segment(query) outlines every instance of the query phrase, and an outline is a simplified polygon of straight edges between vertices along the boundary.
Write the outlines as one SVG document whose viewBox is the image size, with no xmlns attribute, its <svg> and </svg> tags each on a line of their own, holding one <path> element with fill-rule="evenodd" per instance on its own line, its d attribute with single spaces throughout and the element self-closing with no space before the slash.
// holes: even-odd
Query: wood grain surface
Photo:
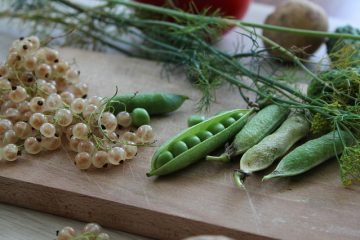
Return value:
<svg viewBox="0 0 360 240">
<path fill-rule="evenodd" d="M 339 182 L 337 163 L 333 161 L 322 165 L 307 174 L 291 179 L 279 179 L 261 183 L 263 172 L 248 178 L 246 191 L 237 189 L 232 182 L 232 170 L 238 167 L 238 163 L 221 164 L 202 162 L 171 176 L 158 178 L 146 178 L 145 173 L 149 170 L 151 156 L 155 148 L 144 148 L 135 159 L 117 167 L 99 170 L 79 171 L 72 164 L 72 155 L 63 150 L 34 157 L 23 157 L 17 162 L 0 162 L 0 201 L 80 220 L 88 222 L 97 222 L 104 226 L 159 239 L 180 239 L 184 237 L 201 234 L 221 234 L 238 239 L 280 238 L 293 239 L 358 239 L 360 235 L 359 225 L 360 215 L 360 200 L 359 187 L 345 188 Z M 121 55 L 108 55 L 65 48 L 62 52 L 66 59 L 76 58 L 83 77 L 90 85 L 91 95 L 112 96 L 117 85 L 120 92 L 155 91 L 168 91 L 178 93 L 186 93 L 191 99 L 178 111 L 168 116 L 153 119 L 152 123 L 157 135 L 158 144 L 186 127 L 186 117 L 193 112 L 200 95 L 183 76 L 174 74 L 167 78 L 162 74 L 161 65 L 143 60 L 127 58 Z M 216 103 L 208 114 L 237 107 L 245 107 L 236 90 L 225 87 L 218 91 Z"/>
</svg>

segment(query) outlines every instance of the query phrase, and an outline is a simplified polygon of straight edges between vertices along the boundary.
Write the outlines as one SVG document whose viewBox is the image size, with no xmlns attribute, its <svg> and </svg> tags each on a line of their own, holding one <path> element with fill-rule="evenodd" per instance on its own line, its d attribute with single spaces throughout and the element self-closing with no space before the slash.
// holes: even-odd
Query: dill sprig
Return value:
<svg viewBox="0 0 360 240">
<path fill-rule="evenodd" d="M 343 76 L 337 83 L 328 80 L 324 74 L 318 74 L 313 72 L 304 65 L 302 61 L 290 52 L 264 36 L 257 35 L 254 29 L 259 28 L 304 35 L 311 36 L 360 40 L 360 36 L 343 33 L 330 33 L 288 28 L 263 24 L 251 23 L 229 18 L 220 17 L 218 12 L 210 13 L 206 10 L 195 14 L 172 8 L 171 1 L 167 7 L 159 7 L 126 0 L 100 0 L 96 6 L 84 6 L 68 0 L 55 0 L 51 1 L 37 0 L 17 0 L 9 2 L 10 6 L 0 12 L 0 18 L 19 19 L 32 24 L 33 30 L 47 34 L 65 34 L 63 44 L 76 46 L 96 50 L 102 50 L 106 47 L 124 53 L 129 56 L 145 58 L 163 62 L 167 70 L 181 69 L 198 89 L 203 93 L 198 105 L 198 109 L 207 109 L 216 99 L 216 89 L 223 84 L 227 83 L 238 88 L 240 93 L 244 100 L 250 103 L 249 93 L 256 96 L 260 103 L 273 103 L 296 109 L 305 110 L 313 116 L 313 125 L 324 126 L 352 133 L 359 143 L 360 135 L 357 129 L 360 129 L 360 107 L 352 92 L 351 88 L 344 87 Z M 321 96 L 309 96 L 286 81 L 288 77 L 287 73 L 274 69 L 271 73 L 263 67 L 271 61 L 258 44 L 259 39 L 267 43 L 292 58 L 295 64 L 322 89 Z M 240 27 L 251 41 L 252 46 L 251 51 L 233 54 L 221 51 L 212 45 L 226 29 L 235 26 Z M 349 166 L 354 160 L 355 154 L 350 154 L 345 151 L 343 159 L 339 166 Z M 359 82 L 358 76 L 348 69 L 354 82 Z M 343 57 L 346 53 L 343 48 L 338 54 Z M 352 166 L 360 173 L 360 164 Z M 351 67 L 342 60 L 342 67 Z M 349 149 L 353 146 L 345 146 Z"/>
</svg>

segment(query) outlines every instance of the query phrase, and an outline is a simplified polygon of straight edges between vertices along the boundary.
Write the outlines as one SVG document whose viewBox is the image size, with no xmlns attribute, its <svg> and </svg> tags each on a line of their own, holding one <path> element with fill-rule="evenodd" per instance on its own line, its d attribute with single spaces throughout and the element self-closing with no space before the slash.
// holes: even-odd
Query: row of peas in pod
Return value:
<svg viewBox="0 0 360 240">
<path fill-rule="evenodd" d="M 244 179 L 254 172 L 265 169 L 272 165 L 276 160 L 281 159 L 274 171 L 264 177 L 264 181 L 276 177 L 284 177 L 297 175 L 307 171 L 342 152 L 345 146 L 354 145 L 354 140 L 347 132 L 339 131 L 332 131 L 320 137 L 308 141 L 289 152 L 292 147 L 302 139 L 309 136 L 310 124 L 304 113 L 291 113 L 289 109 L 276 105 L 270 105 L 255 113 L 249 110 L 237 110 L 222 112 L 212 118 L 206 119 L 202 116 L 196 115 L 189 117 L 188 122 L 189 128 L 171 139 L 159 148 L 153 157 L 149 176 L 170 174 L 206 157 L 207 161 L 215 161 L 228 162 L 241 155 L 240 168 L 234 172 L 234 181 L 239 186 L 243 186 Z M 220 156 L 206 155 L 229 141 L 233 141 Z M 189 148 L 188 141 L 195 138 L 202 140 Z M 204 141 L 198 137 L 206 132 L 210 132 L 209 137 Z M 240 115 L 234 115 L 234 111 Z M 215 142 L 218 144 L 210 144 Z"/>
<path fill-rule="evenodd" d="M 125 160 L 134 158 L 137 153 L 139 145 L 151 144 L 154 140 L 154 131 L 149 124 L 150 118 L 148 112 L 142 108 L 135 108 L 128 112 L 124 110 L 115 114 L 107 109 L 108 99 L 97 96 L 88 97 L 88 85 L 80 80 L 80 74 L 75 65 L 63 60 L 57 50 L 41 46 L 40 41 L 36 36 L 32 36 L 15 40 L 10 47 L 6 61 L 0 67 L 0 158 L 7 161 L 15 161 L 23 154 L 38 154 L 44 151 L 52 151 L 58 149 L 62 146 L 76 153 L 74 160 L 75 165 L 80 169 L 87 169 L 91 167 L 101 168 L 110 164 L 116 165 Z"/>
</svg>

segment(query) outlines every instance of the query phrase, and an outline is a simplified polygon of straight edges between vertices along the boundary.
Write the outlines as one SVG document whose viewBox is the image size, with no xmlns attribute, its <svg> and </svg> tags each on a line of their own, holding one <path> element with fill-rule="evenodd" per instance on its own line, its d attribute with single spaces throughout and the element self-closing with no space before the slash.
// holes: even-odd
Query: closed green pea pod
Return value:
<svg viewBox="0 0 360 240">
<path fill-rule="evenodd" d="M 258 112 L 250 121 L 248 121 L 244 127 L 240 132 L 236 134 L 235 138 L 231 145 L 227 148 L 225 153 L 218 157 L 212 156 L 207 156 L 207 160 L 216 161 L 222 161 L 226 162 L 230 161 L 231 157 L 237 156 L 243 153 L 250 148 L 255 145 L 259 142 L 265 137 L 270 134 L 278 128 L 281 123 L 285 120 L 291 110 L 277 105 L 269 105 L 263 109 Z M 232 117 L 236 118 L 236 113 Z"/>
<path fill-rule="evenodd" d="M 150 115 L 157 115 L 166 114 L 174 111 L 178 109 L 188 98 L 187 96 L 169 93 L 138 93 L 136 94 L 130 94 L 118 95 L 109 100 L 106 106 L 106 110 L 108 110 L 116 114 L 122 111 L 126 111 L 130 112 L 137 108 L 145 108 Z"/>
<path fill-rule="evenodd" d="M 307 142 L 296 148 L 284 157 L 279 163 L 274 171 L 268 175 L 266 175 L 262 180 L 266 180 L 277 177 L 285 177 L 297 175 L 305 172 L 327 160 L 339 154 L 341 154 L 344 149 L 344 145 L 349 146 L 353 145 L 355 142 L 353 138 L 350 133 L 343 131 L 333 131 L 321 137 Z"/>
<path fill-rule="evenodd" d="M 147 176 L 157 176 L 169 174 L 182 169 L 204 158 L 207 154 L 221 146 L 236 134 L 243 126 L 249 116 L 254 111 L 243 109 L 235 109 L 210 118 L 194 126 L 187 129 L 165 142 L 154 154 L 151 161 L 151 169 Z M 244 116 L 217 134 L 213 135 L 192 147 L 172 159 L 168 162 L 162 165 L 158 163 L 158 158 L 162 153 L 170 150 L 174 143 L 181 141 L 185 142 L 190 137 L 198 136 L 204 133 L 211 126 L 222 121 L 239 112 L 244 113 Z"/>
</svg>

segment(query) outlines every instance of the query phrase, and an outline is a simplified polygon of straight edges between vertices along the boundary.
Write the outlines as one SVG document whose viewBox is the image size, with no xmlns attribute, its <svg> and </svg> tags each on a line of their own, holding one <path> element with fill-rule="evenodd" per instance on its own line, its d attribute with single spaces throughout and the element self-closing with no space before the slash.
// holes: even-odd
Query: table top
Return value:
<svg viewBox="0 0 360 240">
<path fill-rule="evenodd" d="M 12 206 L 4 204 L 0 204 L 0 239 L 14 240 L 23 239 L 34 239 L 41 240 L 43 239 L 55 239 L 55 232 L 65 226 L 69 225 L 75 228 L 80 229 L 85 223 L 35 211 Z M 338 6 L 340 1 L 335 1 L 316 0 L 319 4 L 323 5 L 328 12 L 333 17 L 333 22 L 340 21 L 334 18 L 338 17 L 349 22 L 355 22 L 360 20 L 360 15 L 350 10 L 359 9 L 360 1 L 352 0 L 341 1 L 342 2 L 341 6 Z M 4 58 L 6 49 L 8 49 L 9 43 L 18 36 L 16 32 L 9 33 L 6 29 L 4 24 L 0 24 L 0 56 L 2 60 Z M 105 229 L 104 231 L 110 234 L 112 239 L 135 239 L 139 240 L 144 238 L 113 230 Z M 249 10 L 248 15 L 261 9 L 264 12 L 270 12 L 272 8 L 268 6 L 254 3 Z M 254 2 L 259 2 L 268 4 L 273 3 L 277 4 L 282 1 L 270 0 L 257 0 Z M 265 16 L 263 17 L 255 18 L 260 22 Z M 254 16 L 248 16 L 244 18 L 254 19 Z"/>
</svg>

